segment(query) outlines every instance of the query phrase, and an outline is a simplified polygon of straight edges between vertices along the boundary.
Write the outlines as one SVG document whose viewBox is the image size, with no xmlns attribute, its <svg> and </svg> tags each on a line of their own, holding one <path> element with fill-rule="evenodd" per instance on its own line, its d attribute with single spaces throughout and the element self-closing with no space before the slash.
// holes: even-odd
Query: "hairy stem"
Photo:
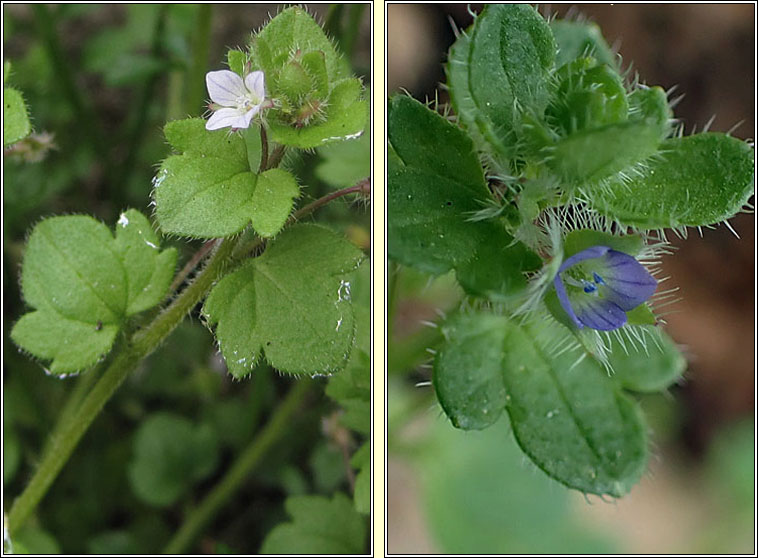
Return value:
<svg viewBox="0 0 758 558">
<path fill-rule="evenodd" d="M 212 250 L 219 242 L 219 239 L 214 239 L 206 242 L 201 246 L 182 269 L 175 277 L 169 289 L 169 293 L 174 292 L 182 283 L 185 279 Z"/>
<path fill-rule="evenodd" d="M 188 287 L 145 328 L 137 331 L 122 347 L 102 376 L 84 399 L 76 411 L 51 441 L 50 451 L 46 453 L 31 480 L 22 493 L 14 502 L 8 516 L 8 528 L 12 534 L 23 524 L 46 493 L 82 437 L 105 404 L 129 373 L 163 341 L 203 297 L 223 271 L 237 241 L 230 238 L 221 243 L 206 267 Z"/>
<path fill-rule="evenodd" d="M 301 378 L 296 381 L 285 398 L 279 405 L 264 428 L 243 451 L 220 482 L 214 487 L 191 513 L 163 551 L 164 554 L 184 554 L 218 511 L 236 492 L 249 476 L 269 449 L 293 427 L 293 418 L 312 383 L 309 379 Z"/>
</svg>

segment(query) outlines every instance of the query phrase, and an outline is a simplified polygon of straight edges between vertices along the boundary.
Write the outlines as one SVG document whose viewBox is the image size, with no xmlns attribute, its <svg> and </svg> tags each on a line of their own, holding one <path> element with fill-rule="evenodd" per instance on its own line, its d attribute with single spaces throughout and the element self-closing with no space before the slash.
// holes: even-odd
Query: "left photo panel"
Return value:
<svg viewBox="0 0 758 558">
<path fill-rule="evenodd" d="M 340 4 L 3 4 L 3 465 L 4 553 L 55 554 L 372 554 L 371 379 L 372 3 Z"/>
</svg>

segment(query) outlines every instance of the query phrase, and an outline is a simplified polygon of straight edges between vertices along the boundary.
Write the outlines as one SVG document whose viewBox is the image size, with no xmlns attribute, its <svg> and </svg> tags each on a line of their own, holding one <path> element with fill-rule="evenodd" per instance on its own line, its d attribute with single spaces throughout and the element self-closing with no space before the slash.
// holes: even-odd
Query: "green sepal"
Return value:
<svg viewBox="0 0 758 558">
<path fill-rule="evenodd" d="M 334 142 L 352 139 L 359 136 L 364 129 L 368 120 L 368 104 L 362 97 L 363 88 L 360 80 L 356 78 L 347 78 L 335 83 L 329 95 L 328 100 L 324 103 L 313 99 L 312 107 L 307 110 L 313 112 L 312 122 L 298 126 L 275 117 L 269 122 L 271 138 L 278 143 L 302 149 L 310 149 Z"/>
<path fill-rule="evenodd" d="M 651 325 L 638 326 L 639 337 L 644 340 L 644 344 L 629 340 L 623 341 L 615 336 L 610 339 L 610 348 L 609 363 L 613 371 L 613 379 L 626 389 L 637 392 L 656 392 L 666 389 L 681 378 L 687 367 L 687 362 L 684 356 L 670 337 L 659 327 Z"/>
</svg>

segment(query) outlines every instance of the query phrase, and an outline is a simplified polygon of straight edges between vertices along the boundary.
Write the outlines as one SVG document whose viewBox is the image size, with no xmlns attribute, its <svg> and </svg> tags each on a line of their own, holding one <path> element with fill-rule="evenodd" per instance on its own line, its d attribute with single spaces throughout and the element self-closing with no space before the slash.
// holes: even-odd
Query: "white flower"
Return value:
<svg viewBox="0 0 758 558">
<path fill-rule="evenodd" d="M 215 130 L 226 127 L 231 127 L 235 129 L 248 128 L 252 119 L 262 108 L 265 98 L 264 72 L 260 71 L 251 72 L 243 80 L 237 73 L 227 70 L 207 72 L 206 77 L 206 85 L 212 101 L 221 108 L 216 108 L 206 124 L 206 130 Z"/>
</svg>

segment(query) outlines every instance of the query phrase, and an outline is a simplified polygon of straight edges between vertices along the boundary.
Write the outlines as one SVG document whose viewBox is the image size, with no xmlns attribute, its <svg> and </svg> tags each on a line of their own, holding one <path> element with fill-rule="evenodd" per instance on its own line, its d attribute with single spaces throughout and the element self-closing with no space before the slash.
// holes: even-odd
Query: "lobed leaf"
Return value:
<svg viewBox="0 0 758 558">
<path fill-rule="evenodd" d="M 331 500 L 321 496 L 306 495 L 289 497 L 285 503 L 285 507 L 293 521 L 278 525 L 266 537 L 261 548 L 261 554 L 363 554 L 366 541 L 367 531 L 364 519 L 353 507 L 349 499 L 343 493 L 336 493 Z"/>
<path fill-rule="evenodd" d="M 242 135 L 221 131 L 206 131 L 203 119 L 194 118 L 167 123 L 165 130 L 166 139 L 182 154 L 169 156 L 163 163 L 154 181 L 153 195 L 156 207 L 156 217 L 162 229 L 167 233 L 206 238 L 230 236 L 242 230 L 252 221 L 253 227 L 261 236 L 270 237 L 279 231 L 288 217 L 293 205 L 293 200 L 300 192 L 292 174 L 280 169 L 272 169 L 260 175 L 256 174 L 260 158 L 260 140 L 256 129 L 248 130 Z"/>
<path fill-rule="evenodd" d="M 248 261 L 217 283 L 206 300 L 203 311 L 210 325 L 216 325 L 215 334 L 231 374 L 238 378 L 247 375 L 263 354 L 271 365 L 286 373 L 331 374 L 345 367 L 354 341 L 354 327 L 348 273 L 354 270 L 363 256 L 357 248 L 328 229 L 315 225 L 297 225 L 283 232 L 260 257 Z"/>
<path fill-rule="evenodd" d="M 28 240 L 22 268 L 21 284 L 26 302 L 36 310 L 23 316 L 11 331 L 11 337 L 21 348 L 42 359 L 51 360 L 50 371 L 56 374 L 75 372 L 93 365 L 107 353 L 126 318 L 158 304 L 168 290 L 176 262 L 176 250 L 172 248 L 160 251 L 157 237 L 146 218 L 136 210 L 127 210 L 120 217 L 115 239 L 106 226 L 88 216 L 65 216 L 46 219 L 35 226 Z"/>
</svg>

